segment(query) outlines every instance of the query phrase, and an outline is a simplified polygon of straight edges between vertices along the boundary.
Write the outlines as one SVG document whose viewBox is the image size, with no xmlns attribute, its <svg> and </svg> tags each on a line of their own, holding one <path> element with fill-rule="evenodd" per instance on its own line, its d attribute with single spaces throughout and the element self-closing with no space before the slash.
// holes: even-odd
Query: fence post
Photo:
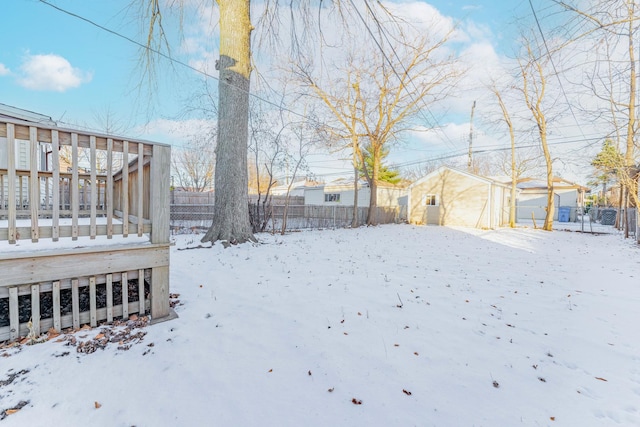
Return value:
<svg viewBox="0 0 640 427">
<path fill-rule="evenodd" d="M 333 228 L 336 228 L 336 207 L 334 204 L 332 207 L 333 224 Z"/>
</svg>

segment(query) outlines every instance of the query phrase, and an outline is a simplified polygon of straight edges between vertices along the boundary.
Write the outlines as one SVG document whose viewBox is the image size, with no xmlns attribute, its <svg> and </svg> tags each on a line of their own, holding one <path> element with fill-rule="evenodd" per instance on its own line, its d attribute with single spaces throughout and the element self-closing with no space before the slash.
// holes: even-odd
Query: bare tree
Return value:
<svg viewBox="0 0 640 427">
<path fill-rule="evenodd" d="M 620 194 L 620 206 L 624 200 L 630 199 L 636 207 L 639 203 L 636 163 L 639 145 L 638 136 L 640 125 L 637 101 L 639 95 L 636 44 L 640 30 L 640 8 L 635 0 L 599 0 L 585 4 L 574 1 L 557 2 L 579 21 L 580 33 L 570 35 L 571 42 L 579 41 L 587 46 L 588 55 L 594 60 L 587 62 L 594 65 L 585 71 L 586 83 L 579 82 L 582 86 L 586 86 L 598 102 L 595 108 L 587 106 L 586 111 L 594 120 L 603 121 L 608 129 L 605 137 L 613 140 L 614 145 L 623 152 L 624 165 L 617 167 L 616 175 L 622 187 Z M 625 237 L 629 235 L 627 221 L 624 221 Z"/>
<path fill-rule="evenodd" d="M 427 36 L 419 36 L 414 39 L 403 38 L 391 45 L 388 53 L 374 47 L 369 51 L 361 48 L 352 51 L 338 73 L 344 77 L 336 79 L 324 79 L 309 69 L 299 68 L 299 73 L 303 82 L 324 104 L 342 129 L 343 137 L 351 140 L 355 177 L 361 169 L 370 189 L 370 201 L 367 225 L 376 224 L 377 188 L 382 159 L 389 146 L 400 139 L 403 132 L 412 128 L 412 121 L 428 103 L 434 103 L 446 96 L 456 78 L 460 76 L 453 58 L 439 56 L 439 51 L 448 39 L 449 33 L 433 43 Z M 366 139 L 368 150 L 364 151 L 360 145 L 360 139 Z M 370 156 L 370 167 L 363 167 L 366 156 Z"/>
<path fill-rule="evenodd" d="M 210 137 L 207 135 L 197 135 L 192 137 L 184 147 L 172 150 L 172 174 L 177 182 L 177 186 L 187 191 L 202 192 L 213 189 L 213 182 L 215 167 L 215 161 L 214 148 L 210 142 Z"/>
<path fill-rule="evenodd" d="M 271 190 L 277 183 L 275 174 L 284 154 L 284 150 L 281 137 L 287 125 L 281 121 L 281 111 L 265 109 L 263 104 L 251 103 L 249 153 L 251 157 L 250 164 L 251 169 L 249 175 L 253 178 L 249 185 L 254 188 L 258 196 L 252 220 L 254 233 L 265 231 L 272 216 L 271 207 Z"/>
<path fill-rule="evenodd" d="M 292 174 L 288 175 L 289 183 L 287 188 L 281 228 L 281 234 L 285 234 L 287 223 L 290 200 L 290 194 L 293 186 L 300 172 L 308 170 L 306 160 L 309 153 L 315 146 L 319 144 L 319 138 L 322 133 L 323 127 L 318 119 L 302 122 L 292 123 L 291 128 L 291 136 L 287 145 L 285 161 Z M 307 117 L 315 118 L 315 115 L 305 111 Z"/>
<path fill-rule="evenodd" d="M 527 38 L 523 36 L 524 53 L 518 61 L 522 85 L 521 90 L 526 105 L 531 114 L 537 128 L 538 134 L 546 165 L 547 197 L 547 204 L 543 230 L 553 231 L 553 220 L 555 212 L 555 205 L 553 171 L 553 163 L 547 138 L 548 134 L 547 107 L 544 102 L 548 85 L 548 77 L 549 73 L 545 67 L 548 63 L 548 53 L 532 44 L 536 37 Z"/>
</svg>

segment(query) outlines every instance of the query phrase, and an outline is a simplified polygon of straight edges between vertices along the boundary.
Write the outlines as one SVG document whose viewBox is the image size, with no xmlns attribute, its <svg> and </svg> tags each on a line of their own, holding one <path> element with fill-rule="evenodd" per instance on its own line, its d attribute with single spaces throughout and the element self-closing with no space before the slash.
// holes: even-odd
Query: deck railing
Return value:
<svg viewBox="0 0 640 427">
<path fill-rule="evenodd" d="M 0 241 L 7 240 L 11 243 L 29 238 L 35 243 L 41 238 L 51 238 L 56 242 L 62 237 L 71 237 L 72 241 L 82 236 L 91 237 L 136 234 L 140 236 L 151 231 L 151 225 L 163 217 L 154 208 L 161 183 L 151 173 L 168 175 L 167 165 L 159 166 L 162 160 L 168 160 L 169 147 L 142 141 L 115 139 L 109 136 L 102 136 L 6 119 L 0 119 L 0 222 Z M 168 186 L 161 191 L 168 194 Z"/>
<path fill-rule="evenodd" d="M 0 117 L 0 340 L 19 337 L 26 329 L 25 314 L 18 306 L 28 305 L 36 332 L 50 325 L 59 328 L 105 320 L 110 321 L 113 317 L 149 311 L 154 319 L 169 315 L 168 298 L 169 188 L 170 146 L 105 135 Z M 41 307 L 48 299 L 52 300 L 53 313 L 39 323 L 34 320 L 42 318 Z M 72 306 L 60 308 L 60 294 L 69 293 Z M 94 240 L 101 240 L 90 245 L 64 244 L 82 239 Z M 10 328 L 2 326 L 2 310 L 9 312 Z M 127 290 L 130 285 L 136 291 L 137 300 L 129 300 Z M 17 244 L 24 241 L 32 241 L 28 251 L 22 250 L 28 246 Z M 89 304 L 77 297 L 87 292 Z M 112 244 L 114 236 L 118 236 L 117 247 Z M 113 301 L 115 288 L 120 289 L 116 293 L 117 304 Z"/>
</svg>

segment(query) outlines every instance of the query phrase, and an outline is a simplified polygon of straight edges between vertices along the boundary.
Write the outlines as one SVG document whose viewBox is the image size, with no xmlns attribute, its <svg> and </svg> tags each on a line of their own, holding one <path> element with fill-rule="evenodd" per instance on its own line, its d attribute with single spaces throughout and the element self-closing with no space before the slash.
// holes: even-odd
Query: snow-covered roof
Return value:
<svg viewBox="0 0 640 427">
<path fill-rule="evenodd" d="M 44 123 L 52 125 L 56 125 L 56 124 L 51 117 L 38 113 L 27 110 L 22 109 L 4 104 L 0 103 L 0 117 L 4 117 L 13 118 L 25 121 L 39 123 Z"/>
</svg>

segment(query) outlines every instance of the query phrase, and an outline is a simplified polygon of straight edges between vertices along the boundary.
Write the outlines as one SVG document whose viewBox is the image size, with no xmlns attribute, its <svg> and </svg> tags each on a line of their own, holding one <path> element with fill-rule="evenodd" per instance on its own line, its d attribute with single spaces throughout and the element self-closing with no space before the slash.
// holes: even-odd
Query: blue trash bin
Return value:
<svg viewBox="0 0 640 427">
<path fill-rule="evenodd" d="M 559 222 L 569 222 L 570 220 L 570 215 L 571 207 L 561 206 L 559 209 L 558 218 Z"/>
</svg>

